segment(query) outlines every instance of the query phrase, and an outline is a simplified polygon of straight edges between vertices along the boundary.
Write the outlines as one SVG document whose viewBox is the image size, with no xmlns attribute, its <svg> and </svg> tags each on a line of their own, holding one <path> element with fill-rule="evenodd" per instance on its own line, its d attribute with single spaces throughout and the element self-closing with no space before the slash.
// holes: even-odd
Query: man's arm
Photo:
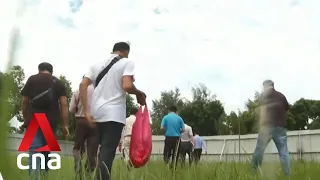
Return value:
<svg viewBox="0 0 320 180">
<path fill-rule="evenodd" d="M 181 131 L 184 132 L 185 130 L 185 125 L 183 120 L 182 117 L 180 123 L 181 127 Z"/>
<path fill-rule="evenodd" d="M 191 126 L 190 127 L 189 135 L 192 143 L 194 146 L 194 141 L 193 132 Z"/>
<path fill-rule="evenodd" d="M 88 95 L 87 90 L 88 92 L 88 87 L 94 80 L 95 82 L 96 75 L 94 67 L 92 66 L 89 70 L 88 72 L 82 80 L 79 86 L 79 94 L 80 100 L 82 104 L 84 113 L 87 114 L 89 113 L 88 100 Z"/>
<path fill-rule="evenodd" d="M 79 94 L 79 93 L 77 90 L 73 95 L 71 99 L 69 107 L 69 111 L 72 113 L 76 113 L 77 112 L 77 108 L 78 102 L 77 101 L 77 97 Z"/>
<path fill-rule="evenodd" d="M 122 150 L 124 138 L 124 135 L 126 126 L 124 126 L 122 131 L 121 138 L 119 142 L 118 147 L 119 152 L 123 151 Z"/>
<path fill-rule="evenodd" d="M 267 105 L 269 105 L 265 103 L 265 92 L 264 92 L 259 96 L 258 103 L 258 107 L 256 109 L 258 114 L 259 120 L 259 122 L 260 126 L 264 124 L 265 123 L 267 119 L 266 120 L 266 115 Z"/>
<path fill-rule="evenodd" d="M 23 117 L 24 119 L 24 123 L 26 124 L 30 117 L 28 117 L 28 112 L 27 112 L 28 110 L 29 102 L 31 98 L 32 94 L 31 93 L 32 84 L 31 81 L 32 83 L 31 77 L 29 77 L 26 83 L 21 92 L 22 98 L 22 104 L 21 108 Z"/>
<path fill-rule="evenodd" d="M 262 100 L 263 96 L 261 93 L 259 97 L 258 96 L 257 107 L 256 106 L 255 111 L 258 115 L 260 113 L 260 109 L 261 109 L 263 102 L 263 98 Z"/>
<path fill-rule="evenodd" d="M 124 135 L 126 134 L 124 134 L 126 130 L 126 124 L 123 128 L 121 136 L 120 143 L 121 145 L 123 143 Z"/>
<path fill-rule="evenodd" d="M 203 151 L 207 151 L 207 148 L 204 140 L 201 138 L 202 144 L 202 148 L 205 150 Z"/>
<path fill-rule="evenodd" d="M 25 124 L 26 123 L 28 123 L 26 121 L 28 120 L 27 111 L 30 99 L 29 97 L 25 96 L 23 96 L 22 99 L 22 107 L 21 105 L 22 109 L 22 112 Z"/>
<path fill-rule="evenodd" d="M 85 114 L 89 113 L 88 102 L 87 92 L 88 86 L 93 82 L 87 77 L 85 77 L 80 84 L 79 90 L 80 98 L 83 108 Z"/>
<path fill-rule="evenodd" d="M 68 126 L 68 106 L 67 97 L 65 96 L 60 96 L 60 100 L 59 98 L 60 104 L 61 115 L 63 126 Z"/>
<path fill-rule="evenodd" d="M 123 90 L 130 94 L 134 94 L 137 95 L 143 93 L 135 87 L 134 82 L 134 72 L 135 68 L 134 63 L 133 61 L 128 61 L 124 70 L 122 81 L 122 86 Z"/>
<path fill-rule="evenodd" d="M 60 105 L 61 117 L 63 126 L 66 127 L 68 127 L 68 105 L 66 93 L 66 89 L 64 84 L 62 83 L 61 82 L 61 87 L 59 88 L 58 93 Z"/>
<path fill-rule="evenodd" d="M 163 117 L 162 121 L 161 122 L 161 129 L 164 129 L 165 131 L 166 127 L 166 123 L 167 125 L 166 121 L 166 117 Z"/>
</svg>

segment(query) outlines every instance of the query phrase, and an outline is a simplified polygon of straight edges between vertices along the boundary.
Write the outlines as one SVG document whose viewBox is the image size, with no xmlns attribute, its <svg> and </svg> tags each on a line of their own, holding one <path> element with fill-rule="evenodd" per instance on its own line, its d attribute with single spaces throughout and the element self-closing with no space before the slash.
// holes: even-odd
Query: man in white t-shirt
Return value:
<svg viewBox="0 0 320 180">
<path fill-rule="evenodd" d="M 186 124 L 185 125 L 185 130 L 181 135 L 181 142 L 179 150 L 181 160 L 183 166 L 185 163 L 186 156 L 188 153 L 189 161 L 189 165 L 191 165 L 192 161 L 192 154 L 194 143 L 192 127 Z"/>
<path fill-rule="evenodd" d="M 108 59 L 95 64 L 91 66 L 88 72 L 85 76 L 80 85 L 80 96 L 83 106 L 86 118 L 92 126 L 97 126 L 100 144 L 99 165 L 100 173 L 97 173 L 98 180 L 110 180 L 113 161 L 115 157 L 117 147 L 120 141 L 122 130 L 126 121 L 126 93 L 135 94 L 137 98 L 138 103 L 142 105 L 146 105 L 146 94 L 137 89 L 133 83 L 134 81 L 134 62 L 128 58 L 130 47 L 128 43 L 124 42 L 119 42 L 114 45 L 113 52 Z M 87 87 L 91 84 L 95 85 L 95 89 L 92 95 L 91 111 L 88 110 Z"/>
</svg>

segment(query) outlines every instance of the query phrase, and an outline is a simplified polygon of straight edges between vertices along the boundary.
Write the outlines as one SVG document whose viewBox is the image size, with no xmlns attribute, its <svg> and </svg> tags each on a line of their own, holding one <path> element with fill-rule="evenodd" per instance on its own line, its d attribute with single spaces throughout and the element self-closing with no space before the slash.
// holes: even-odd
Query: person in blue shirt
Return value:
<svg viewBox="0 0 320 180">
<path fill-rule="evenodd" d="M 168 165 L 170 161 L 170 156 L 171 158 L 171 162 L 170 167 L 173 167 L 174 162 L 176 166 L 177 164 L 177 160 L 179 149 L 180 140 L 181 134 L 184 130 L 185 128 L 183 119 L 177 114 L 177 107 L 172 105 L 169 109 L 169 113 L 163 117 L 161 124 L 161 128 L 165 130 L 164 154 L 164 160 L 167 165 Z"/>
<path fill-rule="evenodd" d="M 195 133 L 194 140 L 194 160 L 196 164 L 200 161 L 201 155 L 203 150 L 206 151 L 207 151 L 206 146 L 204 141 L 199 135 L 196 131 Z"/>
</svg>

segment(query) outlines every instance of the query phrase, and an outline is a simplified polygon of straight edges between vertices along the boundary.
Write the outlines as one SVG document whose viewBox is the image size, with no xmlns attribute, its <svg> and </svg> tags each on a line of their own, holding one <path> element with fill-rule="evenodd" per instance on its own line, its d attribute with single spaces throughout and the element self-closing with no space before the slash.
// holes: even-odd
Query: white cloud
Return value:
<svg viewBox="0 0 320 180">
<path fill-rule="evenodd" d="M 255 90 L 259 90 L 263 80 L 267 78 L 273 79 L 276 84 L 276 88 L 285 93 L 291 103 L 301 97 L 319 99 L 320 86 L 316 83 L 320 74 L 317 68 L 320 63 L 320 12 L 315 8 L 320 6 L 320 2 L 315 0 L 303 2 L 281 1 L 272 0 L 266 1 L 243 0 L 223 1 L 197 0 L 178 1 L 160 0 L 156 1 L 136 0 L 132 1 L 127 0 L 113 1 L 98 0 L 84 1 L 83 6 L 79 12 L 74 14 L 68 12 L 68 3 L 62 0 L 56 1 L 43 0 L 37 5 L 29 6 L 20 22 L 22 36 L 18 62 L 25 70 L 27 76 L 36 73 L 38 63 L 45 61 L 51 62 L 54 66 L 55 75 L 65 74 L 72 82 L 75 89 L 89 65 L 105 57 L 111 50 L 113 43 L 120 40 L 129 40 L 132 44 L 132 52 L 130 57 L 137 62 L 137 86 L 146 91 L 150 100 L 158 97 L 161 91 L 171 89 L 176 86 L 181 87 L 182 92 L 189 98 L 191 86 L 197 83 L 205 83 L 224 103 L 227 111 L 240 109 L 244 108 L 244 101 L 253 96 Z M 0 17 L 6 30 L 1 29 L 0 47 L 4 47 L 4 43 L 13 21 L 14 13 L 9 18 Z M 77 28 L 69 28 L 58 20 L 57 16 L 64 19 L 72 20 Z M 5 52 L 1 51 L 0 56 L 5 57 Z M 4 65 L 1 60 L 1 70 Z M 13 10 L 14 4 L 9 9 Z M 153 12 L 157 7 L 157 13 Z M 6 3 L 5 7 L 10 5 Z"/>
</svg>

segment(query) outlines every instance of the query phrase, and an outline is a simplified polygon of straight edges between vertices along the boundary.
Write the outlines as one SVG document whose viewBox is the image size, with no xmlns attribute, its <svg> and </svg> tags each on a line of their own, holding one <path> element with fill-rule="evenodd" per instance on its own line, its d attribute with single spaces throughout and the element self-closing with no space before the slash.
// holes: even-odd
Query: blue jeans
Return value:
<svg viewBox="0 0 320 180">
<path fill-rule="evenodd" d="M 47 173 L 49 169 L 47 166 L 47 164 L 50 159 L 48 156 L 50 152 L 33 152 L 37 149 L 43 146 L 47 145 L 47 143 L 42 132 L 40 128 L 39 128 L 37 132 L 29 149 L 29 155 L 30 153 L 29 160 L 29 173 L 30 179 L 35 180 L 40 180 L 40 176 L 41 176 L 41 180 L 46 179 Z M 45 157 L 45 171 L 41 171 L 40 167 L 41 163 L 40 158 L 37 158 L 36 161 L 36 169 L 32 169 L 32 155 L 37 153 L 40 153 L 44 155 Z"/>
<path fill-rule="evenodd" d="M 252 162 L 254 170 L 256 170 L 261 166 L 263 158 L 264 152 L 271 139 L 273 140 L 277 148 L 282 166 L 285 175 L 289 175 L 290 173 L 290 158 L 287 143 L 287 138 L 286 129 L 283 127 L 262 127 L 260 131 L 258 137 L 256 148 L 254 152 Z"/>
</svg>

